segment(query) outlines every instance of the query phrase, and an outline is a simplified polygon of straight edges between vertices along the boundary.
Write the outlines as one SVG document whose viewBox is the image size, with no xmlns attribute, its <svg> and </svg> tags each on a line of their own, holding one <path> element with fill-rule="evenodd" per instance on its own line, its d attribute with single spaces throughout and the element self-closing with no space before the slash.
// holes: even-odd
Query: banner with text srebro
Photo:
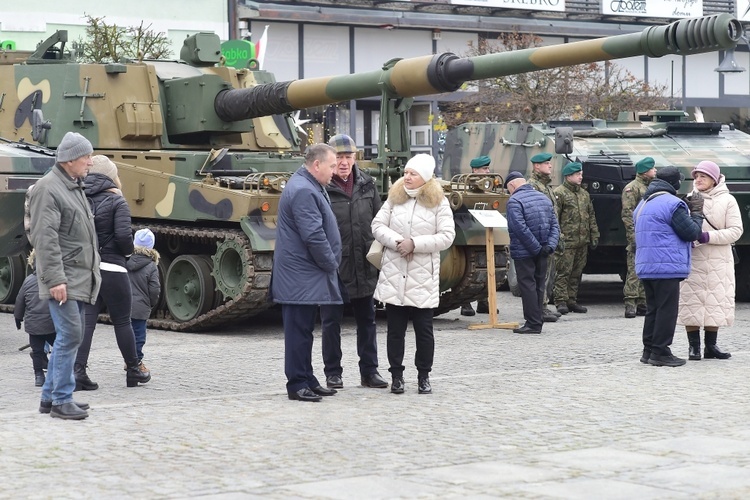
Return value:
<svg viewBox="0 0 750 500">
<path fill-rule="evenodd" d="M 703 4 L 702 0 L 601 0 L 601 14 L 607 15 L 666 18 L 686 18 L 703 16 Z"/>
<path fill-rule="evenodd" d="M 516 9 L 531 10 L 564 12 L 565 8 L 565 0 L 451 0 L 450 3 L 454 5 L 460 5 L 486 7 Z"/>
</svg>

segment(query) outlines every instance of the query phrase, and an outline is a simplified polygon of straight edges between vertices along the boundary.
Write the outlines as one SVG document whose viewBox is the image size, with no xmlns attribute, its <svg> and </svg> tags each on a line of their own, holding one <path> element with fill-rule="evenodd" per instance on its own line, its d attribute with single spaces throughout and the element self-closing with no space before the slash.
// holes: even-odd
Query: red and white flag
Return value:
<svg viewBox="0 0 750 500">
<path fill-rule="evenodd" d="M 266 51 L 267 39 L 268 25 L 265 25 L 264 31 L 260 39 L 256 42 L 255 46 L 256 50 L 256 58 L 259 64 L 259 69 L 263 69 L 264 60 Z"/>
</svg>

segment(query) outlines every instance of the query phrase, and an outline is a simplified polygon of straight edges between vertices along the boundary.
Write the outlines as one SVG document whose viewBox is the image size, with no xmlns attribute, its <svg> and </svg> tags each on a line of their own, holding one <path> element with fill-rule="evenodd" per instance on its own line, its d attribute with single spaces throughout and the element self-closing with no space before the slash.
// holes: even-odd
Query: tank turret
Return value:
<svg viewBox="0 0 750 500">
<path fill-rule="evenodd" d="M 202 32 L 187 38 L 179 60 L 167 60 L 97 64 L 77 63 L 73 53 L 66 49 L 67 33 L 58 32 L 32 52 L 0 51 L 0 137 L 32 147 L 54 150 L 68 130 L 79 132 L 91 141 L 97 154 L 105 154 L 118 165 L 125 197 L 130 205 L 134 229 L 149 227 L 156 235 L 164 293 L 150 326 L 180 330 L 202 330 L 245 318 L 270 307 L 265 298 L 272 268 L 277 203 L 286 181 L 302 162 L 300 140 L 290 112 L 352 99 L 381 96 L 381 126 L 376 159 L 358 162 L 358 166 L 377 177 L 382 195 L 410 157 L 407 114 L 413 97 L 456 90 L 465 82 L 554 67 L 640 55 L 659 57 L 666 54 L 688 55 L 735 47 L 742 29 L 737 20 L 724 14 L 646 28 L 643 32 L 575 43 L 465 58 L 448 53 L 387 61 L 379 71 L 278 83 L 269 72 L 223 66 L 217 35 Z M 457 242 L 444 254 L 441 269 L 441 312 L 486 295 L 485 231 L 466 212 L 479 204 L 503 211 L 507 197 L 500 188 L 502 178 L 489 181 L 466 176 L 444 184 L 456 216 Z M 4 209 L 0 248 L 5 254 L 5 269 L 0 262 L 0 302 L 12 303 L 15 278 L 3 270 L 20 262 L 17 254 L 28 249 L 22 225 L 24 192 L 50 166 L 50 152 L 37 152 L 38 160 L 7 161 L 9 155 L 0 150 L 0 174 L 7 180 L 0 188 L 0 204 Z M 497 277 L 504 277 L 507 233 L 495 232 Z"/>
</svg>

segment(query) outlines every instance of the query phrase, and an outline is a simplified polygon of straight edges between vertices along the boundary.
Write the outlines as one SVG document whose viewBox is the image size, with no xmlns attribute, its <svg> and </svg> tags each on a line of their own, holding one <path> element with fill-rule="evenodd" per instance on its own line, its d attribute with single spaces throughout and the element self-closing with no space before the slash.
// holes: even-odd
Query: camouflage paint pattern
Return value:
<svg viewBox="0 0 750 500">
<path fill-rule="evenodd" d="M 77 64 L 50 39 L 34 54 L 0 54 L 0 136 L 54 149 L 68 130 L 79 132 L 91 141 L 97 154 L 107 154 L 118 166 L 135 227 L 154 227 L 159 251 L 165 257 L 162 271 L 167 299 L 183 309 L 179 325 L 165 317 L 151 326 L 190 330 L 217 326 L 227 320 L 240 319 L 269 306 L 264 299 L 270 276 L 277 204 L 284 182 L 302 163 L 299 137 L 288 112 L 363 97 L 409 97 L 455 90 L 462 82 L 556 66 L 635 55 L 692 54 L 734 47 L 739 39 L 738 21 L 725 14 L 649 28 L 640 33 L 510 54 L 461 59 L 450 53 L 387 62 L 380 71 L 344 76 L 276 83 L 270 72 L 224 67 L 211 60 L 211 36 L 200 36 L 201 56 L 192 65 L 165 60 L 123 64 Z M 461 209 L 479 204 L 502 211 L 504 196 L 495 185 L 488 188 L 462 181 L 445 187 L 447 196 L 456 200 L 458 238 L 449 260 L 453 265 L 445 286 L 475 293 L 483 277 L 478 249 L 484 249 L 484 228 L 462 215 Z M 409 151 L 408 144 L 393 153 L 396 164 L 372 164 L 380 178 L 398 176 Z M 0 205 L 22 221 L 23 193 L 0 188 Z M 29 163 L 13 163 L 9 168 L 15 176 L 41 176 Z M 496 244 L 507 244 L 507 231 L 493 231 Z M 181 271 L 172 273 L 166 263 L 173 259 Z M 685 40 L 674 37 L 686 32 Z"/>
</svg>

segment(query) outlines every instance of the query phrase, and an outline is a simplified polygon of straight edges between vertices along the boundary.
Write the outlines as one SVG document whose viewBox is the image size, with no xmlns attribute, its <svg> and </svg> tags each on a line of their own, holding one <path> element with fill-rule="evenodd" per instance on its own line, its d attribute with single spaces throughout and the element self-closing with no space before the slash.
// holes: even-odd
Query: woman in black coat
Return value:
<svg viewBox="0 0 750 500">
<path fill-rule="evenodd" d="M 101 260 L 100 268 L 102 280 L 102 284 L 96 304 L 86 304 L 84 338 L 78 352 L 74 369 L 77 390 L 95 390 L 99 386 L 89 378 L 86 372 L 87 363 L 98 315 L 106 305 L 114 328 L 117 343 L 126 365 L 126 383 L 129 388 L 150 381 L 150 374 L 138 359 L 135 338 L 130 319 L 132 295 L 126 265 L 128 257 L 133 253 L 134 247 L 132 238 L 130 210 L 120 190 L 121 186 L 116 167 L 106 156 L 98 155 L 92 158 L 93 164 L 85 180 L 85 190 L 94 218 Z"/>
</svg>

